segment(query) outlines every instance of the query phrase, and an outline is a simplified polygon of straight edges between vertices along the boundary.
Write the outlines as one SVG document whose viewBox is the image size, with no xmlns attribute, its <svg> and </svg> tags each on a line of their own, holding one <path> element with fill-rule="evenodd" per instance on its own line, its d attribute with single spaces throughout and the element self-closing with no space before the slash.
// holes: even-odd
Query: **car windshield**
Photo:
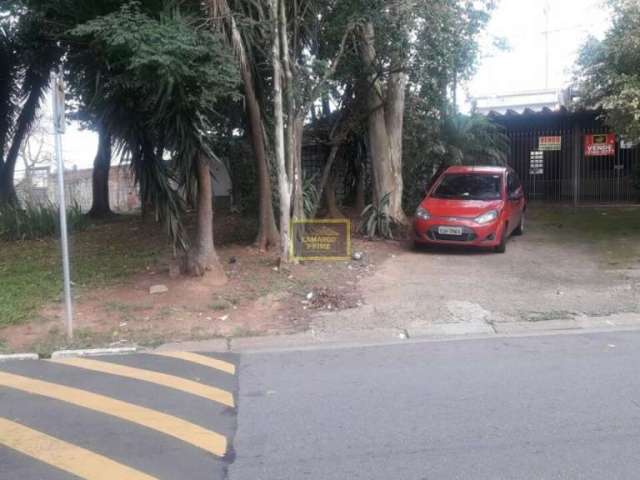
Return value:
<svg viewBox="0 0 640 480">
<path fill-rule="evenodd" d="M 501 175 L 466 173 L 461 174 L 446 174 L 436 189 L 432 196 L 436 198 L 457 199 L 484 200 L 495 200 L 501 198 Z"/>
</svg>

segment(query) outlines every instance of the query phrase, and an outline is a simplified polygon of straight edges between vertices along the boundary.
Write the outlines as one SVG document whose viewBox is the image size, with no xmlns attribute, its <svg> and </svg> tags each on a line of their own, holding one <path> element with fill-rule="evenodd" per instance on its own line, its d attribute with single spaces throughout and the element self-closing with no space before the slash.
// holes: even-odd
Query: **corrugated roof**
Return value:
<svg viewBox="0 0 640 480">
<path fill-rule="evenodd" d="M 515 117 L 534 116 L 538 116 L 538 117 L 551 115 L 564 116 L 570 115 L 572 113 L 566 107 L 562 106 L 562 107 L 553 110 L 545 107 L 540 110 L 534 110 L 530 108 L 525 108 L 523 111 L 519 112 L 513 109 L 509 109 L 504 113 L 495 110 L 491 110 L 487 115 L 488 117 L 493 118 Z"/>
</svg>

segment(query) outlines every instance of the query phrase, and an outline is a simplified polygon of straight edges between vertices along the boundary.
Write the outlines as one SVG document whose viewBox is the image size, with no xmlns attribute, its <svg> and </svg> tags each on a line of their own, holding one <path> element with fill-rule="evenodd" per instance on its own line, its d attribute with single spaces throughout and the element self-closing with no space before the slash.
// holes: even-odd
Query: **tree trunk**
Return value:
<svg viewBox="0 0 640 480">
<path fill-rule="evenodd" d="M 269 164 L 265 146 L 265 139 L 261 110 L 255 90 L 255 86 L 251 69 L 245 54 L 241 54 L 241 71 L 245 94 L 246 106 L 251 142 L 257 164 L 259 197 L 259 224 L 256 244 L 260 250 L 266 251 L 271 247 L 276 246 L 278 242 L 278 233 L 276 225 L 271 194 L 271 182 Z M 236 37 L 236 43 L 244 48 L 234 20 L 231 21 Z"/>
<path fill-rule="evenodd" d="M 246 109 L 250 136 L 256 162 L 258 174 L 259 206 L 259 216 L 258 233 L 255 242 L 259 249 L 264 251 L 278 243 L 278 232 L 276 226 L 271 193 L 272 188 L 270 174 L 270 169 L 265 144 L 265 133 L 260 104 L 257 97 L 253 73 L 241 33 L 227 2 L 222 0 L 215 2 L 208 2 L 209 14 L 210 19 L 223 19 L 229 40 L 238 56 L 245 95 Z"/>
<path fill-rule="evenodd" d="M 247 110 L 249 119 L 251 140 L 254 153 L 256 159 L 258 175 L 259 205 L 259 219 L 258 232 L 255 244 L 260 250 L 265 251 L 277 245 L 279 240 L 279 236 L 275 221 L 271 192 L 272 190 L 269 165 L 264 142 L 264 131 L 260 113 L 258 105 L 257 99 L 247 94 Z"/>
<path fill-rule="evenodd" d="M 197 183 L 198 187 L 197 196 L 197 230 L 195 239 L 188 254 L 187 267 L 187 272 L 193 276 L 202 276 L 208 271 L 212 271 L 215 276 L 225 277 L 225 274 L 221 266 L 214 247 L 213 226 L 213 194 L 209 159 L 204 156 L 204 154 L 200 154 L 197 160 Z"/>
<path fill-rule="evenodd" d="M 13 181 L 14 181 L 14 168 L 9 168 L 5 164 L 5 168 L 0 168 L 0 209 L 4 206 L 17 206 L 18 201 Z"/>
<path fill-rule="evenodd" d="M 280 58 L 281 50 L 279 33 L 280 27 L 278 5 L 278 0 L 270 0 L 271 15 L 274 26 L 274 35 L 272 49 L 273 75 L 274 133 L 274 145 L 276 161 L 278 169 L 278 182 L 280 202 L 280 234 L 281 262 L 289 262 L 290 258 L 289 246 L 289 233 L 291 209 L 291 186 L 285 160 L 284 121 L 282 86 L 282 68 Z"/>
<path fill-rule="evenodd" d="M 402 166 L 403 144 L 403 122 L 404 116 L 406 88 L 408 80 L 408 76 L 403 72 L 399 72 L 391 75 L 387 88 L 387 101 L 385 111 L 385 115 L 386 129 L 389 140 L 390 147 L 389 154 L 390 158 L 384 170 L 384 174 L 390 178 L 390 181 L 394 188 L 390 197 L 390 215 L 398 222 L 402 224 L 407 224 L 408 220 L 402 208 L 403 190 L 403 177 Z"/>
<path fill-rule="evenodd" d="M 302 140 L 304 121 L 303 117 L 297 117 L 290 127 L 291 142 L 292 148 L 293 184 L 293 217 L 297 220 L 305 220 L 304 203 L 303 178 L 302 161 Z"/>
<path fill-rule="evenodd" d="M 94 162 L 92 177 L 92 206 L 88 214 L 91 218 L 102 218 L 110 216 L 114 213 L 110 210 L 109 189 L 109 176 L 111 160 L 111 135 L 105 128 L 101 126 L 98 131 L 99 137 L 98 148 Z"/>
<path fill-rule="evenodd" d="M 361 162 L 359 169 L 358 176 L 358 180 L 356 188 L 356 197 L 355 206 L 357 214 L 360 216 L 365 208 L 366 198 L 366 162 Z"/>
<path fill-rule="evenodd" d="M 361 53 L 362 59 L 370 75 L 370 87 L 367 94 L 369 150 L 372 164 L 374 191 L 374 198 L 381 199 L 385 194 L 390 193 L 388 213 L 397 223 L 406 224 L 407 218 L 402 209 L 402 195 L 403 191 L 402 170 L 402 138 L 405 91 L 407 80 L 406 74 L 399 72 L 391 74 L 387 89 L 387 98 L 384 97 L 382 86 L 374 70 L 376 53 L 374 43 L 374 29 L 372 23 L 366 23 L 362 30 L 362 38 Z"/>
<path fill-rule="evenodd" d="M 328 180 L 324 190 L 324 193 L 327 210 L 327 214 L 328 218 L 335 219 L 344 218 L 344 216 L 340 210 L 337 204 L 336 194 L 335 189 L 335 185 L 336 179 L 334 175 L 331 175 Z"/>
<path fill-rule="evenodd" d="M 3 164 L 0 164 L 0 206 L 7 205 L 17 205 L 18 201 L 14 185 L 15 167 L 20 149 L 35 118 L 40 102 L 43 90 L 48 79 L 44 77 L 39 78 L 32 85 L 28 96 L 16 121 L 15 128 L 12 141 Z"/>
<path fill-rule="evenodd" d="M 339 144 L 333 144 L 331 148 L 323 169 L 318 189 L 318 194 L 324 196 L 328 207 L 329 201 L 325 190 L 329 182 L 333 181 L 331 177 L 331 173 L 335 159 L 337 155 L 339 148 Z M 316 217 L 316 214 L 319 207 L 320 201 L 318 201 L 312 213 L 310 218 L 312 219 Z M 334 194 L 334 201 L 335 199 L 335 192 Z"/>
</svg>

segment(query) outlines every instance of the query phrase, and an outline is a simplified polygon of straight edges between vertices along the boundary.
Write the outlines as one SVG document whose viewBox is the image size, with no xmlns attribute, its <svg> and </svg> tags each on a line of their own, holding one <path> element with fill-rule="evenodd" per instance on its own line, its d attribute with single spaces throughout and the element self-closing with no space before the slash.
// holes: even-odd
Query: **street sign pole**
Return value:
<svg viewBox="0 0 640 480">
<path fill-rule="evenodd" d="M 66 208 L 64 182 L 64 164 L 62 152 L 62 136 L 65 132 L 64 84 L 63 79 L 63 70 L 61 66 L 59 72 L 53 76 L 52 88 L 54 135 L 56 161 L 57 165 L 59 202 L 60 228 L 63 272 L 65 309 L 65 329 L 69 340 L 73 339 L 73 314 L 72 305 L 68 242 L 68 237 L 66 217 Z"/>
</svg>

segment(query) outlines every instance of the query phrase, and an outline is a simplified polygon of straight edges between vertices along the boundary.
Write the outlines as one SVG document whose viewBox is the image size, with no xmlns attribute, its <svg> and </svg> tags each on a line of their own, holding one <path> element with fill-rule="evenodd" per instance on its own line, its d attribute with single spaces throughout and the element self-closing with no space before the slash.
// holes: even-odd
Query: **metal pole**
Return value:
<svg viewBox="0 0 640 480">
<path fill-rule="evenodd" d="M 573 130 L 573 148 L 572 183 L 573 189 L 572 198 L 574 207 L 578 206 L 580 202 L 580 164 L 583 153 L 582 149 L 583 149 L 581 130 L 580 125 L 574 125 Z"/>
<path fill-rule="evenodd" d="M 58 175 L 59 209 L 62 258 L 64 290 L 65 308 L 65 329 L 69 340 L 73 339 L 73 317 L 69 260 L 68 239 L 66 216 L 66 207 L 64 183 L 64 164 L 62 150 L 61 125 L 55 125 L 54 129 L 55 151 Z M 58 88 L 58 82 L 54 81 L 54 92 L 53 96 L 54 110 L 54 117 L 56 117 L 56 111 L 60 107 L 56 102 L 55 88 Z M 59 74 L 62 75 L 62 69 Z"/>
</svg>

